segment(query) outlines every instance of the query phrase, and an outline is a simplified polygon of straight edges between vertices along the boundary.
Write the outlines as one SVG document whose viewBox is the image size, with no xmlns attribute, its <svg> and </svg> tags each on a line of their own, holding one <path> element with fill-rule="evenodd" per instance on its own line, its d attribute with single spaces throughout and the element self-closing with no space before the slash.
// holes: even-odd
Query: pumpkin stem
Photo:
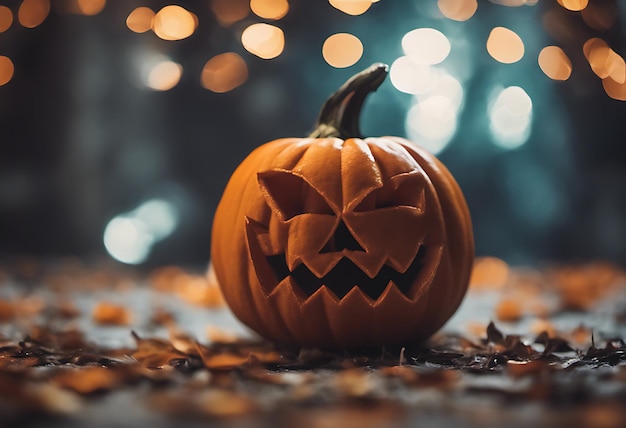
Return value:
<svg viewBox="0 0 626 428">
<path fill-rule="evenodd" d="M 359 126 L 359 116 L 366 97 L 380 86 L 388 74 L 388 65 L 377 63 L 352 77 L 347 81 L 334 93 L 330 96 L 321 109 L 316 125 L 316 129 L 308 137 L 319 138 L 336 137 L 344 139 L 349 138 L 362 138 Z"/>
</svg>

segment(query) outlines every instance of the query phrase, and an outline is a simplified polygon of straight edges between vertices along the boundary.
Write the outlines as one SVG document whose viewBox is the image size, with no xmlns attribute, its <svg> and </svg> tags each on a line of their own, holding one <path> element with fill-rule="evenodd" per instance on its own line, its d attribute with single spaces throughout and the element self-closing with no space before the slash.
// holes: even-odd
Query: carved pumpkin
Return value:
<svg viewBox="0 0 626 428">
<path fill-rule="evenodd" d="M 227 303 L 240 320 L 263 336 L 279 343 L 323 347 L 349 347 L 417 342 L 426 338 L 441 327 L 456 310 L 465 294 L 473 258 L 473 239 L 468 209 L 460 189 L 450 173 L 435 157 L 406 140 L 397 137 L 359 138 L 358 117 L 366 96 L 380 85 L 387 75 L 387 65 L 376 64 L 347 81 L 324 105 L 315 132 L 308 138 L 288 138 L 272 141 L 254 150 L 233 173 L 215 213 L 212 235 L 212 263 Z"/>
</svg>

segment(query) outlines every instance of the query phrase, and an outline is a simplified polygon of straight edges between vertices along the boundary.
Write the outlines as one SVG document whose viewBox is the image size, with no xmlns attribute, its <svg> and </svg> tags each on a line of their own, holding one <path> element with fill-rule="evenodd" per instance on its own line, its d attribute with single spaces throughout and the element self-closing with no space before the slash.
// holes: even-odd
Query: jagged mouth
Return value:
<svg viewBox="0 0 626 428">
<path fill-rule="evenodd" d="M 267 244 L 268 228 L 247 217 L 247 240 L 249 253 L 258 280 L 267 295 L 274 293 L 284 284 L 290 284 L 299 295 L 303 303 L 323 288 L 333 294 L 339 301 L 351 294 L 351 290 L 358 289 L 361 295 L 377 302 L 390 287 L 398 291 L 409 300 L 414 301 L 432 281 L 441 259 L 443 247 L 415 243 L 419 247 L 414 258 L 405 271 L 401 272 L 384 263 L 375 276 L 371 277 L 351 259 L 348 251 L 324 276 L 319 277 L 302 261 L 290 271 L 284 253 L 272 253 Z"/>
<path fill-rule="evenodd" d="M 421 246 L 414 259 L 405 272 L 399 272 L 388 265 L 384 265 L 375 277 L 371 278 L 349 259 L 345 257 L 341 258 L 335 267 L 320 279 L 302 262 L 291 272 L 287 265 L 284 254 L 266 256 L 266 260 L 276 276 L 277 284 L 290 275 L 305 296 L 311 296 L 324 285 L 340 299 L 346 296 L 354 287 L 358 287 L 362 292 L 375 301 L 380 297 L 391 281 L 407 298 L 413 298 L 412 288 L 424 265 L 427 251 L 425 246 Z"/>
</svg>

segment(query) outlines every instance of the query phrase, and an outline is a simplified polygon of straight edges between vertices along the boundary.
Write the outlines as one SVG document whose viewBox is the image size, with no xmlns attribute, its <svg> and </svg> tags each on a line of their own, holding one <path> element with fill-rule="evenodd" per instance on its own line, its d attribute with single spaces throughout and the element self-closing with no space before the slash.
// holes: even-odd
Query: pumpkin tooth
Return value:
<svg viewBox="0 0 626 428">
<path fill-rule="evenodd" d="M 371 279 L 375 278 L 379 273 L 386 262 L 386 257 L 376 254 L 364 252 L 345 251 L 345 256 L 349 259 Z"/>
<path fill-rule="evenodd" d="M 422 247 L 423 243 L 421 242 L 414 246 L 416 247 L 412 251 L 404 253 L 400 255 L 390 255 L 386 261 L 386 263 L 398 272 L 403 273 L 407 271 L 416 258 L 419 251 Z"/>
<path fill-rule="evenodd" d="M 328 318 L 331 332 L 335 342 L 344 346 L 350 346 L 370 342 L 371 340 L 373 318 L 372 316 L 374 300 L 365 294 L 360 288 L 355 286 L 343 298 L 339 300 L 337 305 L 327 305 L 326 310 L 326 317 Z"/>
<path fill-rule="evenodd" d="M 321 279 L 327 275 L 337 264 L 344 255 L 340 253 L 328 253 L 326 254 L 314 254 L 302 257 L 302 261 L 306 266 L 317 278 Z"/>
<path fill-rule="evenodd" d="M 412 299 L 406 296 L 394 282 L 390 280 L 387 285 L 385 289 L 382 293 L 376 300 L 373 306 L 375 307 L 379 307 L 383 304 L 389 304 L 393 305 L 394 303 L 401 304 L 414 304 Z"/>
<path fill-rule="evenodd" d="M 268 296 L 268 298 L 274 298 L 278 295 L 284 295 L 286 294 L 291 295 L 294 300 L 296 300 L 299 305 L 303 304 L 309 297 L 305 295 L 295 281 L 291 276 L 287 276 L 279 282 Z"/>
<path fill-rule="evenodd" d="M 373 321 L 372 325 L 373 333 L 373 337 L 383 338 L 390 343 L 394 343 L 403 338 L 409 338 L 411 333 L 422 323 L 428 323 L 428 319 L 424 319 L 425 307 L 428 303 L 428 299 L 423 299 L 415 301 L 404 295 L 393 281 L 389 281 L 387 288 L 373 306 Z"/>
<path fill-rule="evenodd" d="M 299 266 L 303 263 L 301 257 L 299 256 L 295 257 L 291 257 L 285 256 L 285 261 L 290 272 L 293 272 Z"/>
<path fill-rule="evenodd" d="M 364 303 L 370 308 L 375 305 L 375 300 L 363 292 L 358 286 L 354 286 L 339 302 L 339 306 L 344 308 L 349 307 L 353 305 L 362 306 L 362 303 Z"/>
<path fill-rule="evenodd" d="M 303 306 L 311 305 L 311 301 L 322 300 L 338 304 L 340 300 L 326 285 L 322 285 L 319 289 L 310 296 L 303 302 Z"/>
<path fill-rule="evenodd" d="M 278 279 L 275 273 L 268 263 L 260 243 L 255 232 L 258 232 L 258 223 L 246 216 L 246 236 L 249 254 L 252 264 L 260 285 L 265 293 L 267 294 L 271 293 Z"/>
<path fill-rule="evenodd" d="M 327 345 L 333 343 L 341 343 L 334 334 L 332 327 L 334 320 L 335 308 L 338 308 L 338 299 L 326 286 L 322 286 L 301 305 L 299 307 L 300 319 L 298 323 L 303 325 L 305 333 L 301 338 L 303 344 L 311 346 L 318 346 Z"/>
</svg>

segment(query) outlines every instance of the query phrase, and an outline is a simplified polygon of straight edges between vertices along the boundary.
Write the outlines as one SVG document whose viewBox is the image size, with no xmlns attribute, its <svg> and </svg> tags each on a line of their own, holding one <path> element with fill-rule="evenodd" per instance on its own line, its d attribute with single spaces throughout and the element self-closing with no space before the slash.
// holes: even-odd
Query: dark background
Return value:
<svg viewBox="0 0 626 428">
<path fill-rule="evenodd" d="M 254 147 L 278 137 L 307 135 L 323 102 L 345 79 L 376 61 L 391 63 L 402 54 L 400 42 L 405 33 L 419 27 L 434 27 L 448 35 L 452 44 L 450 67 L 464 75 L 464 104 L 454 138 L 439 156 L 463 187 L 473 218 L 478 255 L 495 255 L 515 264 L 609 259 L 626 266 L 626 103 L 609 98 L 583 56 L 582 45 L 590 37 L 603 37 L 617 53 L 624 55 L 626 8 L 615 1 L 595 0 L 616 11 L 612 28 L 600 31 L 589 28 L 579 13 L 566 11 L 556 1 L 544 0 L 534 6 L 508 7 L 480 0 L 477 13 L 468 22 L 455 22 L 438 15 L 435 1 L 381 0 L 362 16 L 347 16 L 324 1 L 291 0 L 289 15 L 275 23 L 286 32 L 286 49 L 280 57 L 264 61 L 246 52 L 239 41 L 242 30 L 251 23 L 267 21 L 252 15 L 230 26 L 219 26 L 207 1 L 177 2 L 199 16 L 199 27 L 191 37 L 176 42 L 160 40 L 153 33 L 135 34 L 125 26 L 126 17 L 136 6 L 149 6 L 155 11 L 170 2 L 109 0 L 103 11 L 94 17 L 60 12 L 54 1 L 49 17 L 39 26 L 29 30 L 16 23 L 0 36 L 0 54 L 10 57 L 15 65 L 15 77 L 0 89 L 0 253 L 4 257 L 23 254 L 47 257 L 75 255 L 82 257 L 107 256 L 102 237 L 108 221 L 156 197 L 176 208 L 177 228 L 153 247 L 145 265 L 171 264 L 204 266 L 209 258 L 211 217 L 231 171 Z M 511 151 L 492 144 L 486 117 L 489 95 L 496 86 L 521 85 L 533 100 L 532 132 L 526 144 Z M 388 80 L 367 102 L 361 124 L 364 135 L 406 135 L 404 122 L 412 97 L 397 91 Z M 241 87 L 224 94 L 213 93 L 201 87 L 199 77 L 206 60 L 225 51 L 235 51 L 245 59 L 251 75 Z M 146 53 L 162 53 L 184 67 L 181 83 L 169 91 L 153 91 L 137 84 L 137 64 Z M 336 32 L 352 32 L 364 42 L 364 55 L 356 65 L 342 70 L 330 67 L 320 53 L 325 38 Z M 506 26 L 518 32 L 527 46 L 524 58 L 516 64 L 499 64 L 486 53 L 485 42 L 493 26 Z M 560 45 L 572 60 L 574 72 L 567 82 L 554 82 L 543 74 L 536 62 L 542 46 Z M 3 2 L 16 13 L 19 1 Z"/>
</svg>

